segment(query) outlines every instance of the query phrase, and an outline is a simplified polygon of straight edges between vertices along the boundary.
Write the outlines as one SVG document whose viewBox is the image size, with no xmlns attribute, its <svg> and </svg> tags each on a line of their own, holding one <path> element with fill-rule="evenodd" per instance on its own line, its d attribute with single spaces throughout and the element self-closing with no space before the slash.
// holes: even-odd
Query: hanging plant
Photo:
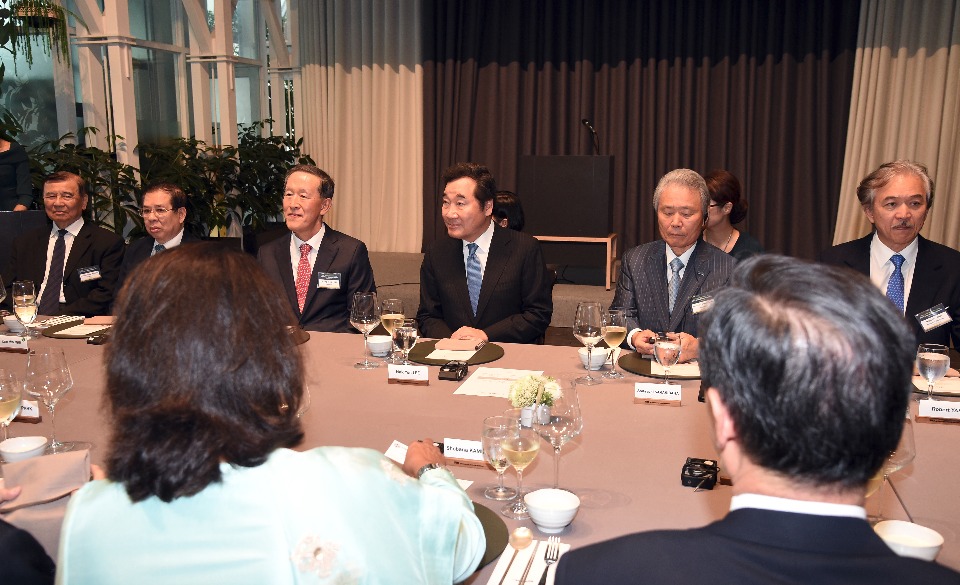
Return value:
<svg viewBox="0 0 960 585">
<path fill-rule="evenodd" d="M 70 62 L 70 42 L 67 24 L 68 16 L 71 16 L 83 26 L 83 22 L 79 16 L 53 0 L 7 0 L 0 5 L 7 4 L 0 10 L 0 45 L 6 48 L 15 57 L 21 54 L 29 67 L 33 65 L 33 40 L 37 38 L 45 54 L 56 56 L 58 60 Z"/>
</svg>

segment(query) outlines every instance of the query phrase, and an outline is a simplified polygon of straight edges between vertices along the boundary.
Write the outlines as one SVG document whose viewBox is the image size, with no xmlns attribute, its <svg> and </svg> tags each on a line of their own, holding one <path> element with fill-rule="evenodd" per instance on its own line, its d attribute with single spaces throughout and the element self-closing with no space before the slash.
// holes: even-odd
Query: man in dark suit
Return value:
<svg viewBox="0 0 960 585">
<path fill-rule="evenodd" d="M 940 343 L 960 348 L 960 252 L 926 239 L 919 235 L 934 199 L 934 185 L 925 166 L 912 161 L 898 160 L 883 165 L 863 179 L 857 189 L 857 196 L 865 214 L 875 228 L 873 232 L 862 238 L 832 247 L 821 253 L 820 261 L 830 264 L 849 267 L 869 277 L 891 300 L 910 325 L 917 343 Z M 953 321 L 924 329 L 917 315 L 942 304 Z"/>
<path fill-rule="evenodd" d="M 182 244 L 200 240 L 184 229 L 187 197 L 181 188 L 171 183 L 162 182 L 151 185 L 145 190 L 140 213 L 144 220 L 144 227 L 151 237 L 144 237 L 129 245 L 125 253 L 121 268 L 118 289 L 122 286 L 127 277 L 134 268 L 148 258 L 157 253 L 177 247 Z"/>
<path fill-rule="evenodd" d="M 351 300 L 355 292 L 376 292 L 376 286 L 366 247 L 363 242 L 332 229 L 324 224 L 323 217 L 331 209 L 335 183 L 328 174 L 313 165 L 298 165 L 291 168 L 286 174 L 283 204 L 286 225 L 292 234 L 271 241 L 260 248 L 258 258 L 262 266 L 271 277 L 281 284 L 302 328 L 309 330 L 336 332 L 355 332 L 349 322 Z"/>
<path fill-rule="evenodd" d="M 543 337 L 552 315 L 552 291 L 539 243 L 529 235 L 496 225 L 491 219 L 496 188 L 492 175 L 486 167 L 473 163 L 459 163 L 445 170 L 441 177 L 444 188 L 442 199 L 442 215 L 449 237 L 438 240 L 425 254 L 421 270 L 420 305 L 417 317 L 421 333 L 425 337 L 527 343 L 536 342 Z"/>
<path fill-rule="evenodd" d="M 46 213 L 53 223 L 53 229 L 44 228 L 23 234 L 13 242 L 8 283 L 16 280 L 31 281 L 38 286 L 39 313 L 43 315 L 108 315 L 113 300 L 124 252 L 124 242 L 118 235 L 83 219 L 82 212 L 87 208 L 88 198 L 85 181 L 77 175 L 69 172 L 58 172 L 49 176 L 44 183 L 43 201 Z"/>
<path fill-rule="evenodd" d="M 863 506 L 867 484 L 899 441 L 910 394 L 914 346 L 906 327 L 891 305 L 866 278 L 842 269 L 779 256 L 762 255 L 746 260 L 734 273 L 728 287 L 716 294 L 714 307 L 704 316 L 699 359 L 713 441 L 724 474 L 732 478 L 734 495 L 726 518 L 697 529 L 638 533 L 568 552 L 557 566 L 556 584 L 663 583 L 810 584 L 959 583 L 960 574 L 931 562 L 897 556 L 869 526 Z"/>
<path fill-rule="evenodd" d="M 700 175 L 690 169 L 677 169 L 665 175 L 658 183 L 653 198 L 661 239 L 630 249 L 624 254 L 612 308 L 625 310 L 627 320 L 627 343 L 641 354 L 652 355 L 655 332 L 679 333 L 682 349 L 680 361 L 690 361 L 698 355 L 698 327 L 701 314 L 710 305 L 701 302 L 703 296 L 725 286 L 736 260 L 699 238 L 706 224 L 710 200 L 706 183 Z"/>
<path fill-rule="evenodd" d="M 2 572 L 4 583 L 15 583 L 19 585 L 53 585 L 55 576 L 55 565 L 42 546 L 30 533 L 0 519 L 0 549 L 3 553 L 4 562 Z M 7 488 L 0 488 L 0 502 L 11 500 L 20 495 L 21 487 Z"/>
</svg>

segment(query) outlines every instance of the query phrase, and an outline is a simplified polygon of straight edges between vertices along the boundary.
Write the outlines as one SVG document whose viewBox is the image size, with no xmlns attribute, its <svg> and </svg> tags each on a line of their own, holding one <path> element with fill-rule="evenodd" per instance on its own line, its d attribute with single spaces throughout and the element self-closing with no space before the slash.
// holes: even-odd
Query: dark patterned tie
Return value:
<svg viewBox="0 0 960 585">
<path fill-rule="evenodd" d="M 669 309 L 672 314 L 678 294 L 681 280 L 680 275 L 680 270 L 685 266 L 678 256 L 670 264 L 672 275 L 669 284 Z"/>
<path fill-rule="evenodd" d="M 295 284 L 297 294 L 299 311 L 303 313 L 306 298 L 312 276 L 309 261 L 309 254 L 312 248 L 309 244 L 305 243 L 300 246 L 301 255 L 299 261 Z"/>
<path fill-rule="evenodd" d="M 64 237 L 67 232 L 67 229 L 58 229 L 58 237 L 55 244 L 46 283 L 44 289 L 38 308 L 38 312 L 42 315 L 57 315 L 60 313 L 59 306 L 59 301 L 62 288 L 65 257 L 65 241 Z"/>
<path fill-rule="evenodd" d="M 472 309 L 474 317 L 477 313 L 479 296 L 482 283 L 482 279 L 480 262 L 476 255 L 478 245 L 474 243 L 467 243 L 468 253 L 469 251 L 466 266 L 468 290 Z"/>
<path fill-rule="evenodd" d="M 894 265 L 894 269 L 888 281 L 886 295 L 902 314 L 904 310 L 904 278 L 901 268 L 906 258 L 899 254 L 895 254 L 889 259 Z"/>
<path fill-rule="evenodd" d="M 165 250 L 166 249 L 164 245 L 159 243 L 154 246 L 153 250 L 153 254 L 156 254 L 161 252 Z"/>
</svg>

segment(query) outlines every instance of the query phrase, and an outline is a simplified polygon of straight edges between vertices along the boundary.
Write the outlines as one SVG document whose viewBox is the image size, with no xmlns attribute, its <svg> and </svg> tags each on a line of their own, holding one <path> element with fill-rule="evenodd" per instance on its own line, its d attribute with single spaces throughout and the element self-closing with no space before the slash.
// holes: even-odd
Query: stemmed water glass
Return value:
<svg viewBox="0 0 960 585">
<path fill-rule="evenodd" d="M 611 370 L 602 374 L 602 377 L 610 379 L 619 379 L 624 378 L 622 374 L 616 370 L 616 350 L 623 342 L 626 336 L 626 330 L 625 311 L 618 309 L 611 309 L 604 313 L 603 330 L 603 338 L 610 350 L 610 354 L 609 358 L 612 366 Z"/>
<path fill-rule="evenodd" d="M 870 519 L 875 523 L 883 520 L 882 504 L 884 488 L 890 475 L 897 472 L 915 459 L 916 451 L 912 422 L 908 415 L 905 419 L 902 433 L 899 441 L 894 451 L 889 454 L 878 474 L 882 474 L 882 478 L 877 489 L 877 498 L 878 504 L 876 517 Z"/>
<path fill-rule="evenodd" d="M 362 332 L 364 337 L 364 349 L 363 360 L 354 364 L 355 368 L 363 370 L 373 369 L 379 367 L 379 362 L 371 361 L 368 356 L 368 335 L 380 322 L 380 306 L 375 292 L 355 292 L 352 300 L 350 315 L 350 322 L 352 326 Z"/>
<path fill-rule="evenodd" d="M 34 337 L 34 332 L 31 326 L 36 320 L 38 315 L 38 307 L 34 284 L 32 281 L 15 281 L 12 286 L 13 301 L 12 303 L 15 314 L 18 320 L 23 326 L 24 330 L 22 334 L 23 338 L 30 338 Z"/>
<path fill-rule="evenodd" d="M 664 368 L 664 383 L 669 384 L 669 369 L 678 362 L 681 352 L 681 342 L 679 334 L 671 333 L 667 333 L 658 336 L 654 343 L 654 356 L 659 365 Z"/>
<path fill-rule="evenodd" d="M 517 473 L 518 483 L 516 498 L 512 503 L 506 505 L 500 512 L 508 517 L 515 519 L 524 519 L 529 518 L 529 513 L 523 499 L 522 478 L 523 470 L 536 458 L 540 445 L 540 437 L 534 429 L 518 426 L 509 426 L 504 437 L 501 441 L 501 445 L 504 455 L 509 463 L 513 466 Z"/>
<path fill-rule="evenodd" d="M 920 376 L 924 378 L 928 382 L 927 393 L 928 399 L 934 400 L 933 392 L 934 384 L 945 376 L 949 366 L 948 348 L 944 345 L 938 344 L 920 344 L 918 348 L 916 359 L 917 368 Z"/>
<path fill-rule="evenodd" d="M 533 428 L 554 448 L 554 488 L 559 488 L 559 469 L 561 450 L 566 443 L 581 433 L 583 424 L 576 386 L 579 379 L 566 380 L 560 396 L 554 396 L 549 407 L 549 418 L 536 416 L 533 420 Z"/>
<path fill-rule="evenodd" d="M 502 501 L 512 499 L 517 495 L 517 491 L 512 488 L 503 487 L 503 475 L 509 464 L 503 451 L 502 443 L 507 437 L 509 429 L 519 426 L 518 419 L 506 416 L 491 416 L 484 419 L 481 439 L 485 459 L 494 469 L 498 475 L 498 486 L 491 486 L 485 489 L 484 496 L 489 499 Z"/>
<path fill-rule="evenodd" d="M 583 385 L 595 385 L 603 382 L 600 378 L 592 376 L 590 369 L 593 347 L 599 342 L 603 335 L 603 311 L 600 302 L 580 302 L 577 307 L 573 329 L 574 336 L 587 347 L 588 352 L 586 366 L 587 374 L 577 380 Z"/>
<path fill-rule="evenodd" d="M 409 353 L 417 342 L 419 335 L 416 325 L 416 319 L 403 319 L 401 324 L 395 327 L 393 335 L 394 344 L 399 348 L 402 353 L 402 359 L 398 362 L 403 365 L 410 365 L 413 363 L 409 361 Z"/>
<path fill-rule="evenodd" d="M 72 442 L 59 442 L 56 437 L 56 415 L 55 407 L 60 400 L 73 386 L 73 380 L 62 350 L 50 348 L 44 348 L 31 351 L 28 357 L 26 376 L 26 389 L 28 394 L 40 400 L 50 413 L 52 431 L 51 442 L 48 448 L 49 452 L 56 453 L 74 450 L 78 445 Z"/>
<path fill-rule="evenodd" d="M 5 370 L 0 369 L 0 425 L 3 429 L 3 440 L 8 439 L 8 427 L 20 412 L 22 399 L 22 382 L 10 373 Z"/>
<path fill-rule="evenodd" d="M 403 323 L 405 317 L 403 301 L 400 299 L 386 299 L 382 301 L 381 310 L 381 323 L 389 335 L 393 338 L 395 328 Z M 384 360 L 389 363 L 396 364 L 402 363 L 400 355 L 400 350 L 395 342 L 390 356 Z"/>
</svg>

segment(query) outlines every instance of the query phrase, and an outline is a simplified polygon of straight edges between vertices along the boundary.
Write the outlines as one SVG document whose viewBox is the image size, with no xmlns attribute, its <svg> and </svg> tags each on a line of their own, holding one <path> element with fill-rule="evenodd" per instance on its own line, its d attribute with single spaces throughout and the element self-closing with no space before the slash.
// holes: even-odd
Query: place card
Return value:
<svg viewBox="0 0 960 585">
<path fill-rule="evenodd" d="M 444 455 L 447 459 L 449 463 L 456 465 L 477 468 L 488 468 L 483 453 L 483 449 L 481 441 L 467 440 L 451 438 L 444 438 L 443 449 Z"/>
<path fill-rule="evenodd" d="M 960 403 L 954 402 L 924 399 L 919 402 L 918 420 L 926 419 L 930 421 L 960 423 Z"/>
<path fill-rule="evenodd" d="M 429 370 L 427 366 L 413 365 L 388 364 L 388 383 L 395 384 L 429 385 Z"/>
<path fill-rule="evenodd" d="M 19 335 L 0 335 L 0 351 L 15 353 L 28 353 L 27 339 Z"/>
<path fill-rule="evenodd" d="M 385 452 L 384 455 L 402 467 L 408 448 L 408 446 L 400 441 L 394 440 Z M 463 490 L 467 490 L 474 482 L 473 481 L 458 479 L 457 477 L 457 482 Z"/>
<path fill-rule="evenodd" d="M 936 306 L 915 315 L 915 317 L 925 332 L 930 331 L 953 320 L 947 311 L 947 307 L 941 303 Z"/>
<path fill-rule="evenodd" d="M 634 403 L 641 404 L 657 404 L 673 406 L 681 406 L 681 385 L 675 384 L 635 383 L 635 390 Z"/>
<path fill-rule="evenodd" d="M 22 400 L 20 413 L 13 421 L 35 424 L 41 422 L 42 419 L 38 401 Z"/>
</svg>

